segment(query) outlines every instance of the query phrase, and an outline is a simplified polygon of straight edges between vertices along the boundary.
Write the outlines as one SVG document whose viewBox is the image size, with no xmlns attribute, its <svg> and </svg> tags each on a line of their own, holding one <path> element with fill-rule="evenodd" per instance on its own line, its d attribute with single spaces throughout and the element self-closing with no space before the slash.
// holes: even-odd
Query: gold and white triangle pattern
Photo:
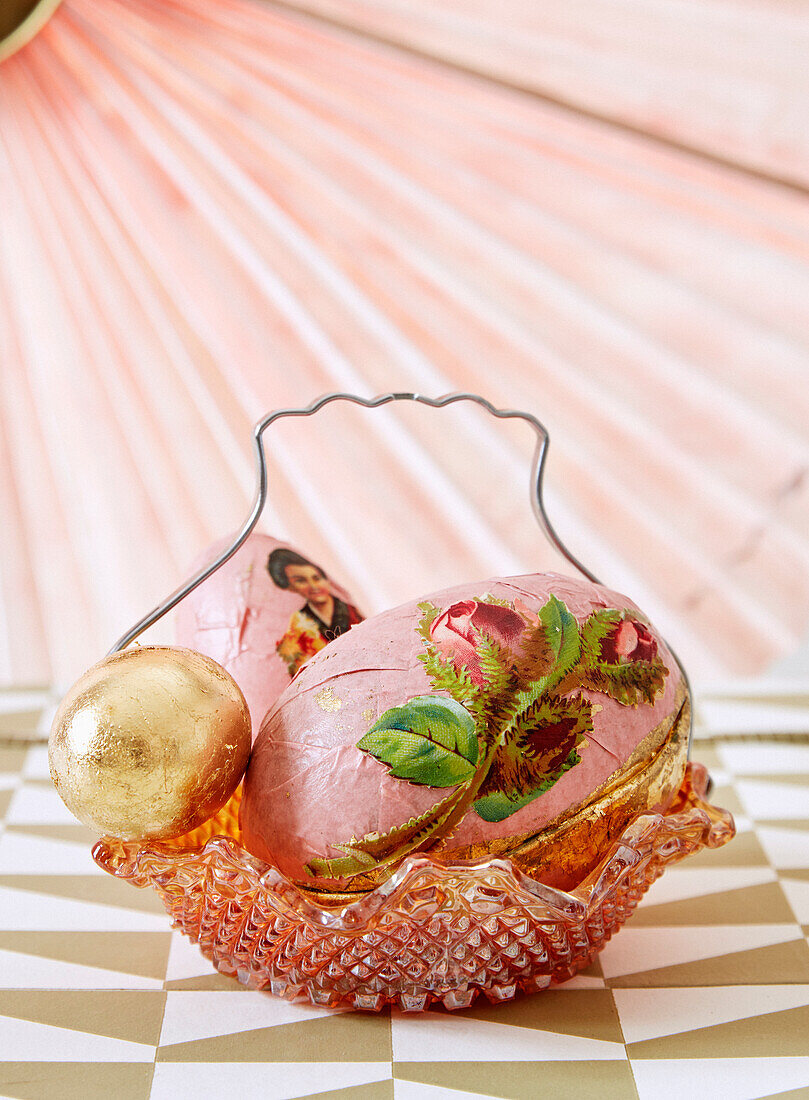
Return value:
<svg viewBox="0 0 809 1100">
<path fill-rule="evenodd" d="M 720 1097 L 724 1100 L 757 1100 L 764 1097 L 774 1097 L 781 1093 L 801 1096 L 809 1094 L 809 1057 L 781 1058 L 774 1059 L 766 1058 L 735 1057 L 686 1060 L 653 1060 L 632 1064 L 640 1100 L 676 1100 L 683 1096 Z"/>
<path fill-rule="evenodd" d="M 237 1096 L 246 1100 L 288 1100 L 322 1094 L 361 1098 L 363 1094 L 359 1091 L 362 1086 L 391 1080 L 390 1062 L 311 1062 L 306 1060 L 284 1062 L 258 1062 L 249 1066 L 227 1063 L 212 1065 L 208 1063 L 161 1063 L 156 1066 L 150 1100 L 197 1100 L 204 1096 Z M 387 1086 L 389 1096 L 393 1089 Z"/>
<path fill-rule="evenodd" d="M 0 1059 L 0 1095 L 14 1098 L 114 1096 L 129 1100 L 196 1100 L 206 1095 L 363 1100 L 449 1100 L 453 1097 L 525 1097 L 595 1093 L 607 1100 L 661 1100 L 690 1094 L 749 1100 L 809 1090 L 809 946 L 803 925 L 809 924 L 808 813 L 798 819 L 791 804 L 770 804 L 762 825 L 754 815 L 748 831 L 718 852 L 706 852 L 667 872 L 587 972 L 566 985 L 497 1006 L 481 1002 L 458 1014 L 435 1009 L 423 1015 L 334 1013 L 243 989 L 235 980 L 216 973 L 195 945 L 174 931 L 155 897 L 96 872 L 89 858 L 91 834 L 66 818 L 46 785 L 47 763 L 43 748 L 0 747 L 0 771 L 7 794 L 0 833 Z M 743 784 L 775 785 L 809 798 L 804 745 L 779 745 L 777 772 L 768 767 L 767 747 L 736 744 L 704 747 L 707 761 L 724 765 L 722 793 L 736 805 Z"/>
<path fill-rule="evenodd" d="M 633 1043 L 726 1023 L 809 1006 L 809 985 L 778 985 L 749 987 L 731 986 L 698 989 L 622 989 L 614 991 L 615 1002 L 619 1013 L 625 1042 Z"/>
</svg>

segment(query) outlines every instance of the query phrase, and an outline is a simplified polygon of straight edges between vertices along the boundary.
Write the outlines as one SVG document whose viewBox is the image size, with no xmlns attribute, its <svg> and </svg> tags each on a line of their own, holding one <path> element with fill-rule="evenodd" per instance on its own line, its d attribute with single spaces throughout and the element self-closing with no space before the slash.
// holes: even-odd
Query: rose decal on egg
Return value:
<svg viewBox="0 0 809 1100">
<path fill-rule="evenodd" d="M 348 878 L 389 867 L 414 850 L 435 846 L 471 811 L 486 822 L 500 822 L 532 802 L 580 762 L 593 726 L 594 705 L 584 691 L 604 693 L 625 707 L 652 704 L 664 686 L 667 670 L 657 655 L 657 645 L 647 626 L 633 612 L 598 607 L 580 625 L 563 601 L 552 595 L 536 613 L 516 600 L 511 604 L 490 595 L 456 602 L 442 610 L 431 603 L 418 604 L 422 616 L 417 628 L 424 647 L 419 656 L 435 693 L 410 698 L 382 714 L 356 746 L 386 766 L 391 777 L 430 788 L 455 788 L 424 813 L 388 831 L 329 845 L 344 856 L 310 859 L 306 870 L 313 876 Z"/>
<path fill-rule="evenodd" d="M 429 626 L 429 639 L 439 652 L 451 662 L 457 671 L 465 669 L 476 684 L 482 687 L 485 682 L 481 655 L 478 651 L 481 632 L 504 651 L 513 655 L 519 649 L 521 637 L 526 629 L 526 620 L 509 606 L 488 603 L 475 599 L 455 603 L 441 613 Z"/>
<path fill-rule="evenodd" d="M 602 640 L 600 651 L 601 659 L 609 663 L 615 663 L 621 659 L 652 661 L 657 653 L 657 644 L 647 627 L 640 622 L 624 619 Z"/>
</svg>

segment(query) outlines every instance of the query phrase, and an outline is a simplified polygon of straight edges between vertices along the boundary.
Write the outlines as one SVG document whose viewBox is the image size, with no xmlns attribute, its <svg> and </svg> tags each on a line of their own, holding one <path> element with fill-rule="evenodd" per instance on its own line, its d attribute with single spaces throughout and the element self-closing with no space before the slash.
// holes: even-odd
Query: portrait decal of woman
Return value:
<svg viewBox="0 0 809 1100">
<path fill-rule="evenodd" d="M 335 596 L 325 572 L 316 565 L 293 551 L 285 548 L 277 548 L 269 555 L 267 567 L 272 580 L 279 588 L 291 590 L 303 597 L 304 605 L 292 614 L 287 630 L 276 646 L 277 653 L 286 664 L 291 676 L 315 653 L 363 618 L 355 607 Z"/>
</svg>

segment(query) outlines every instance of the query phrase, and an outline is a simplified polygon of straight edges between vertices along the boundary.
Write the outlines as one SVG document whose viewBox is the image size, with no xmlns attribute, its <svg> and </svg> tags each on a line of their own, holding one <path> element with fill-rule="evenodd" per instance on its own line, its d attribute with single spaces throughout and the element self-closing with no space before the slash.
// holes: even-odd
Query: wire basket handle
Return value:
<svg viewBox="0 0 809 1100">
<path fill-rule="evenodd" d="M 406 392 L 394 392 L 367 398 L 340 392 L 333 392 L 320 397 L 306 407 L 282 409 L 271 412 L 256 424 L 253 434 L 256 459 L 257 479 L 254 501 L 247 519 L 228 545 L 214 560 L 199 571 L 145 616 L 121 637 L 110 650 L 110 655 L 125 648 L 162 617 L 235 554 L 254 529 L 266 502 L 268 486 L 267 465 L 263 434 L 275 422 L 283 418 L 311 416 L 327 405 L 339 401 L 352 403 L 367 408 L 375 408 L 397 401 L 412 401 L 438 409 L 462 401 L 476 403 L 498 419 L 519 419 L 529 424 L 537 436 L 532 466 L 530 498 L 533 512 L 540 528 L 550 543 L 585 577 L 598 584 L 597 579 L 564 545 L 549 520 L 543 500 L 543 475 L 549 440 L 547 429 L 534 415 L 521 411 L 497 408 L 481 396 L 463 392 L 447 394 L 437 398 Z"/>
</svg>

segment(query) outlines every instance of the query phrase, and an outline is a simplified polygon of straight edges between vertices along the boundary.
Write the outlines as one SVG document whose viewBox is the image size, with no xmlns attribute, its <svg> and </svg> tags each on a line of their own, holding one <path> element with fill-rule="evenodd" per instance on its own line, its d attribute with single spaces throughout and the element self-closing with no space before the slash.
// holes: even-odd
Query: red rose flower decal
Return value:
<svg viewBox="0 0 809 1100">
<path fill-rule="evenodd" d="M 657 642 L 645 625 L 635 620 L 625 619 L 617 624 L 610 634 L 603 639 L 600 650 L 601 659 L 610 664 L 617 664 L 622 658 L 628 661 L 651 661 L 657 656 Z"/>
<path fill-rule="evenodd" d="M 508 654 L 514 656 L 519 652 L 521 638 L 526 629 L 526 622 L 517 612 L 508 607 L 474 600 L 456 602 L 440 614 L 430 626 L 430 638 L 441 655 L 452 663 L 456 670 L 466 669 L 475 684 L 482 687 L 485 683 L 478 647 L 480 635 L 484 634 Z"/>
</svg>

